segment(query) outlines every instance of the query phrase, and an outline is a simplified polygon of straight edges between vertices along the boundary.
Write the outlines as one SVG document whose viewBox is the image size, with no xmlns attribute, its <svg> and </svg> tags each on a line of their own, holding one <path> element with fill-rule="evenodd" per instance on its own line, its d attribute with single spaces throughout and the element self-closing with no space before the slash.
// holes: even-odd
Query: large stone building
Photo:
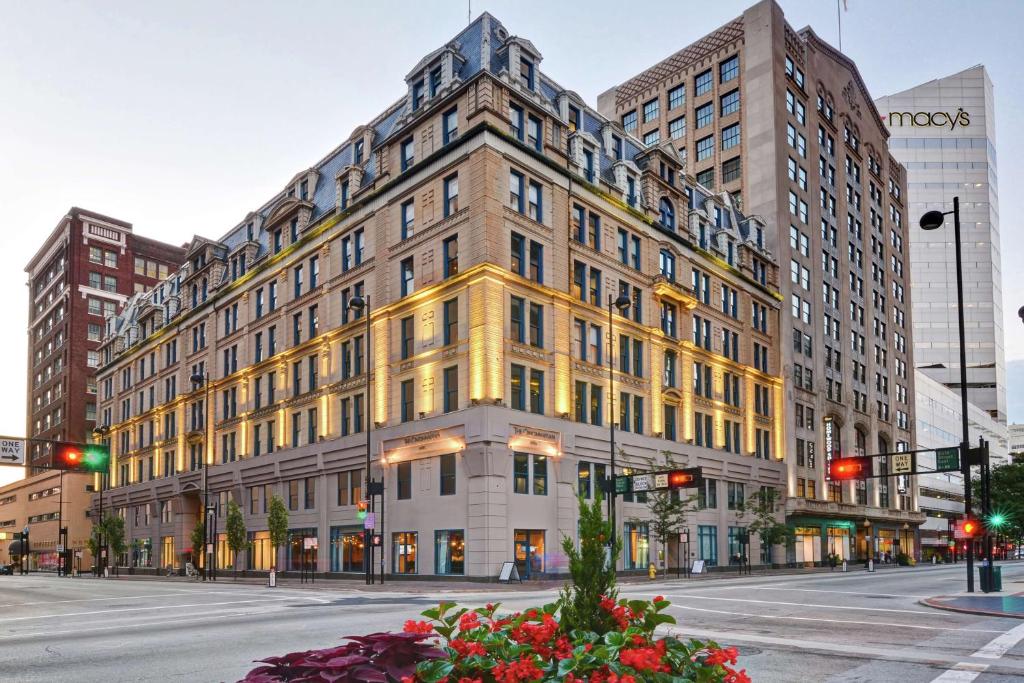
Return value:
<svg viewBox="0 0 1024 683">
<path fill-rule="evenodd" d="M 699 511 L 689 515 L 692 555 L 722 566 L 740 551 L 743 501 L 763 487 L 787 488 L 778 333 L 778 269 L 765 244 L 765 222 L 741 213 L 730 195 L 697 186 L 670 145 L 647 146 L 542 73 L 539 49 L 486 13 L 408 72 L 402 97 L 218 239 L 194 238 L 183 267 L 108 320 L 100 372 L 100 409 L 114 457 L 105 502 L 125 517 L 130 539 L 152 551 L 149 566 L 178 566 L 191 555 L 190 535 L 201 507 L 204 461 L 214 499 L 241 503 L 252 544 L 238 564 L 257 571 L 312 561 L 321 572 L 362 572 L 364 547 L 356 503 L 364 497 L 367 417 L 372 421 L 373 478 L 385 480 L 385 508 L 374 521 L 385 540 L 387 570 L 395 574 L 495 576 L 504 561 L 515 560 L 525 576 L 565 571 L 561 540 L 577 537 L 576 495 L 592 498 L 609 471 L 609 420 L 616 420 L 617 471 L 663 469 L 668 461 L 704 468 Z M 643 493 L 618 497 L 618 529 L 625 541 L 621 569 L 644 569 L 666 549 L 671 566 L 677 564 L 678 539 L 661 548 L 649 529 Z M 267 531 L 267 504 L 274 494 L 287 502 L 292 540 L 275 557 Z M 364 314 L 348 305 L 357 297 L 370 298 L 370 340 Z M 221 567 L 232 563 L 220 533 L 216 550 Z M 205 387 L 191 387 L 190 376 L 210 374 Z M 611 299 L 621 296 L 629 306 L 612 314 Z M 766 560 L 754 537 L 753 563 Z"/>
<path fill-rule="evenodd" d="M 797 535 L 793 561 L 818 561 L 830 553 L 844 557 L 891 556 L 914 546 L 915 528 L 925 517 L 915 509 L 915 481 L 902 477 L 884 477 L 844 483 L 827 480 L 828 462 L 837 455 L 884 453 L 908 449 L 914 444 L 914 383 L 907 229 L 914 219 L 907 214 L 905 169 L 888 153 L 886 130 L 854 62 L 806 28 L 794 31 L 774 0 L 762 0 L 729 23 L 599 97 L 598 109 L 649 145 L 668 144 L 679 151 L 698 183 L 732 195 L 747 214 L 765 218 L 769 247 L 789 276 L 779 282 L 787 310 L 780 331 L 785 387 L 786 458 L 789 463 L 787 516 Z M 874 459 L 875 475 L 888 473 L 888 458 Z"/>
<path fill-rule="evenodd" d="M 0 565 L 15 563 L 25 552 L 21 541 L 12 541 L 14 533 L 29 531 L 28 570 L 56 571 L 58 566 L 59 530 L 60 526 L 67 527 L 66 546 L 70 568 L 89 571 L 92 565 L 92 558 L 87 542 L 92 526 L 87 513 L 93 489 L 91 478 L 81 475 L 62 475 L 57 471 L 50 470 L 7 485 L 0 488 L 0 534 L 4 540 L 0 541 Z"/>
<path fill-rule="evenodd" d="M 952 539 L 950 529 L 953 519 L 959 518 L 964 513 L 963 476 L 958 472 L 931 473 L 919 474 L 919 506 L 928 517 L 921 529 L 922 556 L 927 559 L 932 553 L 946 559 L 953 559 L 949 544 Z M 958 447 L 962 439 L 962 410 L 960 396 L 923 373 L 917 373 L 915 385 L 917 449 L 932 449 Z M 1005 426 L 996 421 L 987 411 L 968 403 L 968 420 L 971 446 L 977 445 L 980 437 L 989 441 L 991 464 L 994 468 L 1007 463 L 1009 459 L 1005 438 Z M 936 465 L 935 453 L 920 453 L 917 457 L 919 468 L 932 471 Z M 974 509 L 976 513 L 980 511 L 980 505 L 975 498 Z"/>
<path fill-rule="evenodd" d="M 99 363 L 99 348 L 105 316 L 112 314 L 133 295 L 155 284 L 175 270 L 184 257 L 184 249 L 136 235 L 130 223 L 72 206 L 62 218 L 27 265 L 29 302 L 27 404 L 26 436 L 36 439 L 84 442 L 90 439 L 96 416 L 95 370 Z M 47 465 L 49 455 L 48 444 L 42 441 L 29 445 L 29 464 Z"/>
<path fill-rule="evenodd" d="M 987 411 L 999 424 L 1007 423 L 998 191 L 993 85 L 983 65 L 979 65 L 876 100 L 876 104 L 890 132 L 889 147 L 893 156 L 907 168 L 910 263 L 913 301 L 914 359 L 918 370 L 958 393 L 960 385 L 957 298 L 952 218 L 940 230 L 924 231 L 917 226 L 917 219 L 929 210 L 952 211 L 952 198 L 959 195 L 961 215 L 968 395 L 969 401 Z M 1005 445 L 1006 434 L 999 435 Z"/>
</svg>

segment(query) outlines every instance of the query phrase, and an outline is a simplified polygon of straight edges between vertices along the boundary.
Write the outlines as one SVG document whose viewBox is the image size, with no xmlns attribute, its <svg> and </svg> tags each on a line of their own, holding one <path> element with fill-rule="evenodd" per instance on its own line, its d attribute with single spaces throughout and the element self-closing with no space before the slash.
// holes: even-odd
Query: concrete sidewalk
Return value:
<svg viewBox="0 0 1024 683">
<path fill-rule="evenodd" d="M 1006 595 L 994 594 L 963 593 L 949 596 L 937 596 L 920 600 L 920 604 L 938 609 L 976 615 L 1024 619 L 1024 593 Z"/>
</svg>

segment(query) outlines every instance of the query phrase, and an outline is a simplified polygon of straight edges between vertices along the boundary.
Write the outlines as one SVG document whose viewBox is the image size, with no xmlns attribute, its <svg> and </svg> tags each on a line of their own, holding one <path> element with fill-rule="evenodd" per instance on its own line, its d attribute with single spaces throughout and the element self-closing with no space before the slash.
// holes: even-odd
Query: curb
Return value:
<svg viewBox="0 0 1024 683">
<path fill-rule="evenodd" d="M 931 598 L 926 598 L 918 601 L 918 604 L 936 609 L 953 612 L 984 616 L 1020 619 L 1024 620 L 1024 613 L 1020 612 L 1004 612 L 972 608 L 968 608 L 952 606 L 942 602 L 942 599 L 950 596 L 938 596 Z"/>
</svg>

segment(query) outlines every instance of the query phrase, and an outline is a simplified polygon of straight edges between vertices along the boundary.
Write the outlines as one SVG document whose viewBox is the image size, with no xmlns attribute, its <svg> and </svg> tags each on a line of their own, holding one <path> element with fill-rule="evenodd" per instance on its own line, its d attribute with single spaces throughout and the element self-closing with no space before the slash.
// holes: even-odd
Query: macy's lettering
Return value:
<svg viewBox="0 0 1024 683">
<path fill-rule="evenodd" d="M 958 125 L 966 127 L 970 124 L 969 113 L 958 107 L 956 114 L 944 112 L 890 112 L 888 118 L 891 126 L 900 125 L 898 126 L 908 125 L 916 127 L 948 126 L 951 131 Z"/>
</svg>

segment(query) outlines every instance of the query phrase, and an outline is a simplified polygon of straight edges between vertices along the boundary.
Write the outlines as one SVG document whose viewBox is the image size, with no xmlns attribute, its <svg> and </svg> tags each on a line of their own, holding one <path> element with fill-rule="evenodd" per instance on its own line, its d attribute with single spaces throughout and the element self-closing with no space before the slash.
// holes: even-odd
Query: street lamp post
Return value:
<svg viewBox="0 0 1024 683">
<path fill-rule="evenodd" d="M 953 208 L 952 212 L 930 211 L 922 216 L 919 223 L 921 228 L 928 231 L 937 229 L 942 226 L 945 216 L 952 213 L 954 220 L 954 236 L 958 313 L 961 409 L 962 414 L 961 465 L 964 482 L 965 514 L 970 515 L 972 507 L 971 470 L 968 460 L 969 430 L 966 361 L 965 330 L 963 292 L 962 257 L 959 203 L 959 197 L 953 197 Z M 973 574 L 974 552 L 973 543 L 968 543 L 966 554 L 967 576 L 967 592 L 974 592 L 974 578 Z"/>
<path fill-rule="evenodd" d="M 371 431 L 373 424 L 371 403 L 371 387 L 370 370 L 371 366 L 370 343 L 371 326 L 370 315 L 370 298 L 368 294 L 364 296 L 355 296 L 349 302 L 348 307 L 353 311 L 364 316 L 366 321 L 366 335 L 364 347 L 365 361 L 364 365 L 365 381 L 365 393 L 366 397 L 364 409 L 367 423 L 366 428 L 365 490 L 368 498 L 370 514 L 374 514 L 374 496 L 370 494 L 371 484 Z M 372 530 L 364 526 L 364 559 L 365 581 L 368 585 L 374 583 L 373 574 L 373 557 Z M 381 577 L 383 583 L 383 574 L 384 546 L 382 537 L 381 552 Z M 383 492 L 382 494 L 382 509 L 383 507 Z"/>
<path fill-rule="evenodd" d="M 99 532 L 97 540 L 97 549 L 101 558 L 94 558 L 98 571 L 98 575 L 102 576 L 105 557 L 103 544 L 104 538 L 102 533 L 103 513 L 103 497 L 104 485 L 107 472 L 101 472 L 99 479 Z M 93 434 L 94 440 L 101 442 L 109 436 L 111 430 L 109 426 L 105 424 L 94 429 Z M 108 461 L 108 468 L 112 465 Z"/>
<path fill-rule="evenodd" d="M 615 502 L 616 495 L 615 480 L 615 426 L 614 355 L 613 310 L 617 309 L 623 314 L 631 305 L 630 299 L 624 294 L 620 294 L 614 301 L 609 293 L 608 300 L 609 348 L 608 358 L 609 368 L 609 400 L 610 456 L 609 487 L 607 504 L 608 508 L 608 517 L 611 525 L 610 548 L 614 551 L 616 535 Z"/>
<path fill-rule="evenodd" d="M 204 437 L 202 459 L 203 483 L 203 518 L 204 530 L 202 551 L 205 558 L 205 565 L 203 575 L 203 580 L 215 580 L 215 571 L 213 567 L 215 554 L 209 550 L 212 543 L 215 538 L 211 523 L 211 517 L 215 520 L 215 516 L 210 515 L 208 491 L 208 478 L 207 445 L 212 448 L 209 431 L 210 425 L 210 381 L 209 373 L 197 373 L 191 375 L 190 380 L 194 391 L 201 387 L 205 388 L 204 399 L 205 406 Z"/>
</svg>

